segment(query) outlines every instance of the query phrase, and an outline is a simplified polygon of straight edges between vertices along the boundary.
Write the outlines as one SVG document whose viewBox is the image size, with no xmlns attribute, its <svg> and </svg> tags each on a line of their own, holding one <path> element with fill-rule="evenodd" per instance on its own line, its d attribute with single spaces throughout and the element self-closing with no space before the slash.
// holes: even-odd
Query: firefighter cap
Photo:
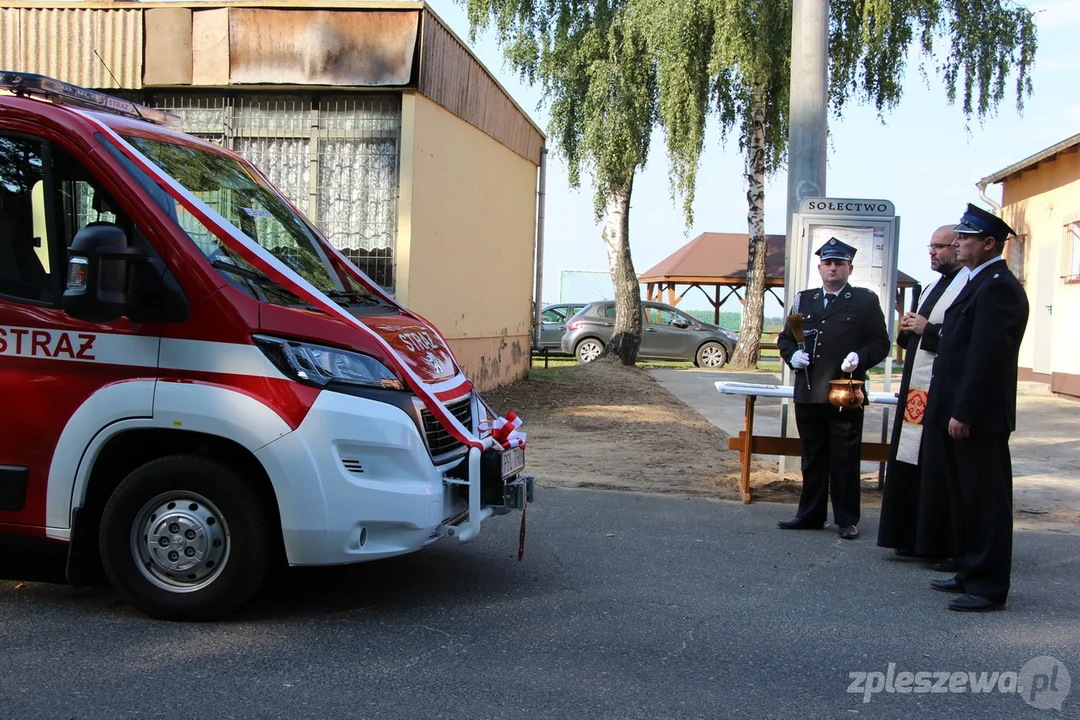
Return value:
<svg viewBox="0 0 1080 720">
<path fill-rule="evenodd" d="M 1000 243 L 1004 242 L 1010 235 L 1016 235 L 1011 227 L 1000 218 L 985 210 L 969 203 L 958 225 L 953 228 L 956 233 L 986 235 L 993 237 Z"/>
<path fill-rule="evenodd" d="M 843 259 L 852 262 L 857 250 L 853 247 L 833 237 L 826 241 L 816 252 L 822 261 L 832 259 Z"/>
</svg>

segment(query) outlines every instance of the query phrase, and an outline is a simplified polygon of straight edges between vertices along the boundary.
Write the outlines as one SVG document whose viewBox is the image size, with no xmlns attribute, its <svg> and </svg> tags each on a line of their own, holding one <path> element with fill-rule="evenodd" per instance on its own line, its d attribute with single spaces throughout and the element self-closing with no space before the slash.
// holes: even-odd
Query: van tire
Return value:
<svg viewBox="0 0 1080 720">
<path fill-rule="evenodd" d="M 265 508 L 251 482 L 226 465 L 211 459 L 193 455 L 176 455 L 153 460 L 136 469 L 121 482 L 107 502 L 99 529 L 99 547 L 105 572 L 116 591 L 138 609 L 154 618 L 170 620 L 208 620 L 223 617 L 251 597 L 262 583 L 269 566 L 272 543 Z"/>
<path fill-rule="evenodd" d="M 695 366 L 716 369 L 722 368 L 728 360 L 728 352 L 722 344 L 714 342 L 705 342 L 698 350 L 695 357 Z"/>
</svg>

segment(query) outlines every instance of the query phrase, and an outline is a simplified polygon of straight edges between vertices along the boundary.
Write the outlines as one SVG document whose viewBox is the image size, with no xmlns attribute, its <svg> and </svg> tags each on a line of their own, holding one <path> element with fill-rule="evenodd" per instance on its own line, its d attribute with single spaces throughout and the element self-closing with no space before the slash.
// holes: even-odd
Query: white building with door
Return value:
<svg viewBox="0 0 1080 720">
<path fill-rule="evenodd" d="M 1006 244 L 1006 261 L 1026 288 L 1030 305 L 1030 317 L 1020 354 L 1020 379 L 1047 382 L 1054 393 L 1080 398 L 1080 335 L 1075 328 L 1080 314 L 1080 133 L 980 180 L 977 185 L 984 191 L 990 184 L 1002 184 L 1001 216 L 1019 235 Z"/>
</svg>

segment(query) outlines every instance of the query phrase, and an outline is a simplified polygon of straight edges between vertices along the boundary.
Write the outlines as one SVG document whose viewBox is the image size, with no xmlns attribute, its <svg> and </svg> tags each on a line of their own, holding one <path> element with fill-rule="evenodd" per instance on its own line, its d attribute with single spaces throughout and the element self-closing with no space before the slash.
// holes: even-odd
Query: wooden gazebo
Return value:
<svg viewBox="0 0 1080 720">
<path fill-rule="evenodd" d="M 639 276 L 639 282 L 646 285 L 647 299 L 675 306 L 695 287 L 701 291 L 714 309 L 714 323 L 719 324 L 720 308 L 733 294 L 743 305 L 746 279 L 749 238 L 748 234 L 707 232 L 701 234 L 653 267 Z M 785 235 L 767 235 L 767 246 L 765 287 L 784 307 Z M 907 290 L 919 284 L 914 278 L 902 272 L 898 272 L 896 306 L 899 313 L 905 312 Z"/>
</svg>

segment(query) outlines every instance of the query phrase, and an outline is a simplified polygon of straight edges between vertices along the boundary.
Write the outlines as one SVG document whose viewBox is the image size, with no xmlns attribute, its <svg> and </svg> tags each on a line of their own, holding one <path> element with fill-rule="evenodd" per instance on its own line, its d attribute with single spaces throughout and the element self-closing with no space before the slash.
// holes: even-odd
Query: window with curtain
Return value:
<svg viewBox="0 0 1080 720">
<path fill-rule="evenodd" d="M 338 249 L 375 282 L 393 293 L 400 146 L 401 100 L 399 94 L 358 92 L 346 93 L 275 95 L 231 92 L 227 94 L 155 95 L 133 99 L 179 114 L 184 131 L 233 149 L 257 166 L 320 231 Z"/>
</svg>

